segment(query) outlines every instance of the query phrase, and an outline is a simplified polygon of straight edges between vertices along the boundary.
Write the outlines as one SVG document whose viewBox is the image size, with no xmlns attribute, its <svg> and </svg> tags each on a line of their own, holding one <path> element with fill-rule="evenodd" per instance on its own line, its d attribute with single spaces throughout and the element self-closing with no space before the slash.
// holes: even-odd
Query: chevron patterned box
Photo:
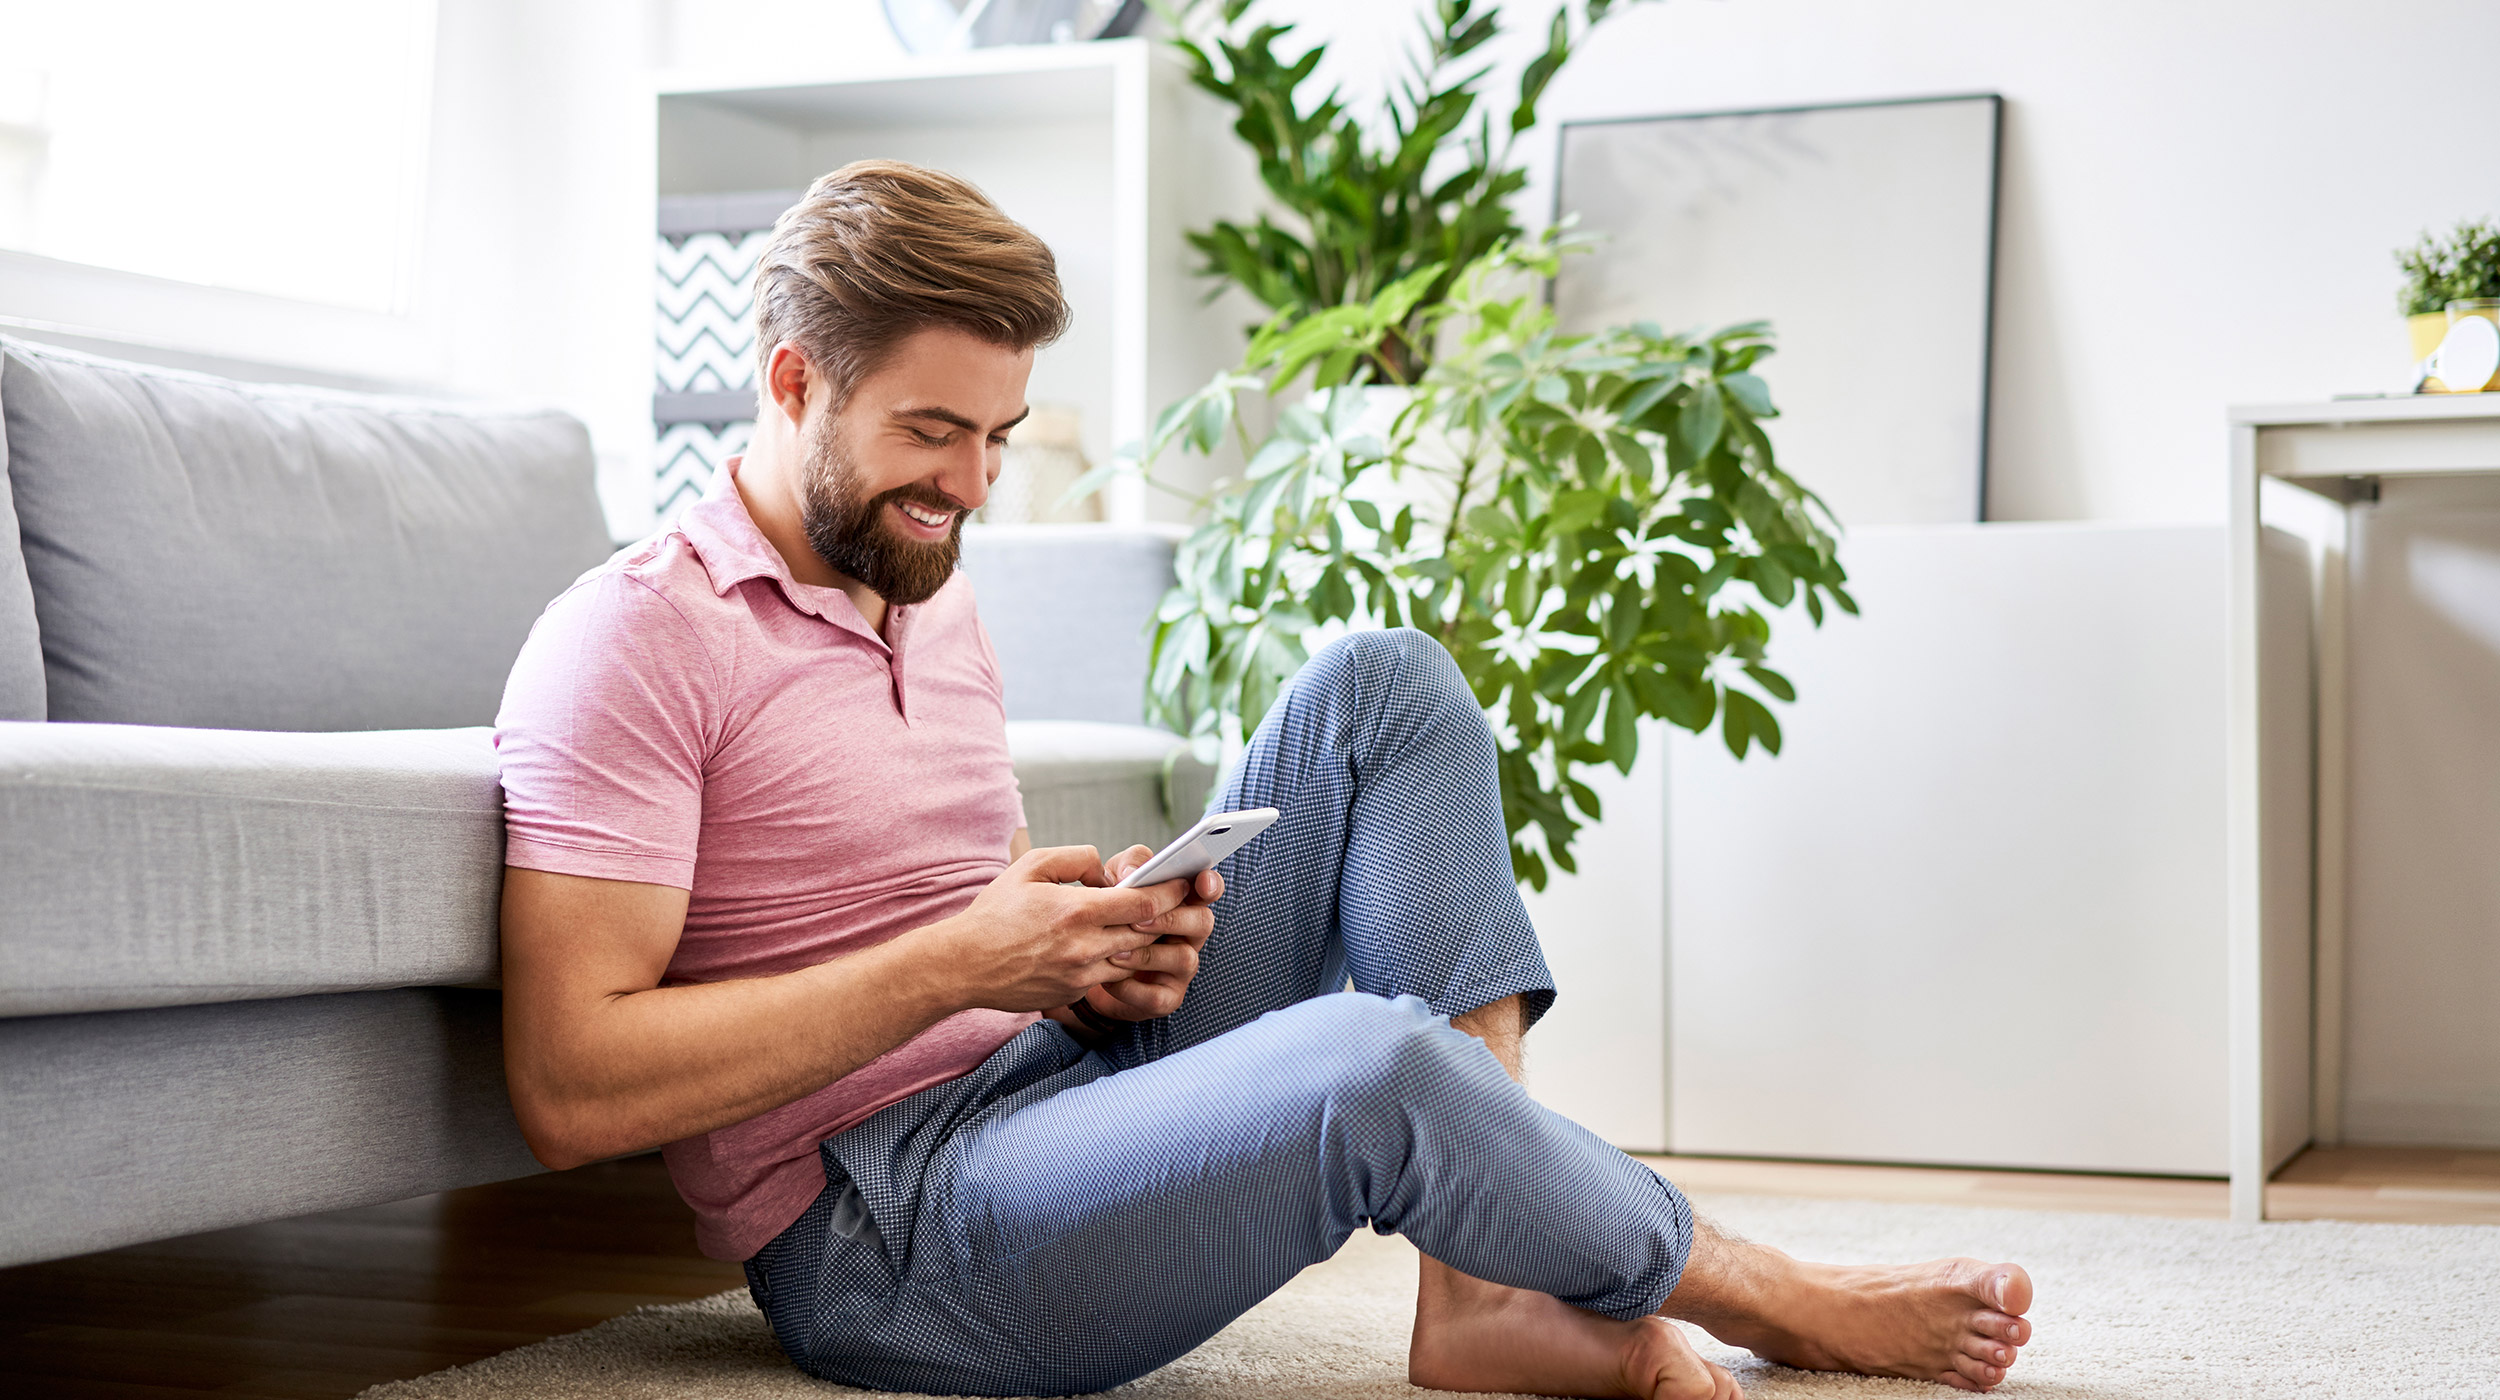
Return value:
<svg viewBox="0 0 2500 1400">
<path fill-rule="evenodd" d="M 653 470 L 654 502 L 662 524 L 700 494 L 723 461 L 743 451 L 751 433 L 754 408 L 753 274 L 775 218 L 799 197 L 795 191 L 769 191 L 719 195 L 666 196 L 659 199 L 655 260 L 655 360 L 654 419 L 658 434 Z"/>
</svg>

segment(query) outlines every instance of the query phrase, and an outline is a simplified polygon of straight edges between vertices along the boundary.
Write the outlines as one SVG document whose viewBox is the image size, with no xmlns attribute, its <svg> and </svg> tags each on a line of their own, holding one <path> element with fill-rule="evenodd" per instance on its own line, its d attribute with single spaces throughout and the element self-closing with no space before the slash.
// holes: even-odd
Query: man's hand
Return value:
<svg viewBox="0 0 2500 1400">
<path fill-rule="evenodd" d="M 1048 1011 L 1063 1007 L 1092 989 L 1177 970 L 1195 972 L 1195 944 L 1183 948 L 1187 963 L 1155 945 L 1160 938 L 1196 929 L 1195 942 L 1202 942 L 1212 926 L 1211 915 L 1182 907 L 1193 890 L 1179 879 L 1143 889 L 1112 889 L 1119 875 L 1105 868 L 1092 846 L 1034 849 L 1018 857 L 960 914 L 930 929 L 947 944 L 945 961 L 967 982 L 965 1004 L 1012 1011 Z M 1126 1019 L 1143 1019 L 1163 1012 L 1128 1013 Z M 1168 1000 L 1178 1006 L 1178 986 Z"/>
<path fill-rule="evenodd" d="M 1180 895 L 1179 903 L 1153 920 L 1134 926 L 1138 932 L 1155 934 L 1157 940 L 1116 961 L 1126 975 L 1091 988 L 1084 999 L 1093 1010 L 1114 1020 L 1143 1021 L 1176 1012 L 1198 967 L 1201 948 L 1213 930 L 1212 904 L 1222 897 L 1224 886 L 1220 873 L 1210 869 L 1189 880 L 1173 880 L 1151 888 Z M 1107 880 L 1114 883 L 1143 864 L 1154 852 L 1140 844 L 1115 855 L 1104 869 Z"/>
</svg>

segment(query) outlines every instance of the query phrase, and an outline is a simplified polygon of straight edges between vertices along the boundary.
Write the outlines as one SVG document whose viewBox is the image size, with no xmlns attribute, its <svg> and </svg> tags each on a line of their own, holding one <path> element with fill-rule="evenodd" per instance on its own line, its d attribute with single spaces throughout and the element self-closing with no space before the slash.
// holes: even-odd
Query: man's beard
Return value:
<svg viewBox="0 0 2500 1400">
<path fill-rule="evenodd" d="M 866 586 L 892 606 L 911 606 L 927 601 L 947 583 L 957 564 L 965 512 L 928 485 L 913 483 L 864 499 L 859 495 L 857 474 L 828 425 L 809 457 L 804 479 L 803 524 L 810 545 L 828 566 Z M 945 541 L 929 542 L 902 537 L 884 522 L 884 507 L 893 502 L 909 502 L 933 511 L 954 513 L 953 525 Z"/>
</svg>

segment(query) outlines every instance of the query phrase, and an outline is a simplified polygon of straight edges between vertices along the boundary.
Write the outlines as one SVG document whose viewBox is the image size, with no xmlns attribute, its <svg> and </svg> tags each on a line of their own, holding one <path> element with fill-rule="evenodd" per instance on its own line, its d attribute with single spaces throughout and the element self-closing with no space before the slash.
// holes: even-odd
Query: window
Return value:
<svg viewBox="0 0 2500 1400">
<path fill-rule="evenodd" d="M 0 0 L 0 247 L 83 264 L 361 311 L 406 314 L 413 300 L 433 78 L 435 0 L 124 0 L 111 4 Z"/>
</svg>

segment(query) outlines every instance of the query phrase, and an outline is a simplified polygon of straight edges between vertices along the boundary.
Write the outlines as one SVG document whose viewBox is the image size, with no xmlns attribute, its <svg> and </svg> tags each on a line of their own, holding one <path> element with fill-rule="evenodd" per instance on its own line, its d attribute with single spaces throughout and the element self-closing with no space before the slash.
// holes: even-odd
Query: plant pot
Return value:
<svg viewBox="0 0 2500 1400">
<path fill-rule="evenodd" d="M 2438 349 L 2426 360 L 2421 392 L 2477 393 L 2500 387 L 2500 305 L 2450 303 L 2451 324 Z"/>
<path fill-rule="evenodd" d="M 2411 314 L 2406 321 L 2411 349 L 2411 358 L 2418 365 L 2435 351 L 2447 333 L 2449 318 L 2445 311 Z"/>
</svg>

